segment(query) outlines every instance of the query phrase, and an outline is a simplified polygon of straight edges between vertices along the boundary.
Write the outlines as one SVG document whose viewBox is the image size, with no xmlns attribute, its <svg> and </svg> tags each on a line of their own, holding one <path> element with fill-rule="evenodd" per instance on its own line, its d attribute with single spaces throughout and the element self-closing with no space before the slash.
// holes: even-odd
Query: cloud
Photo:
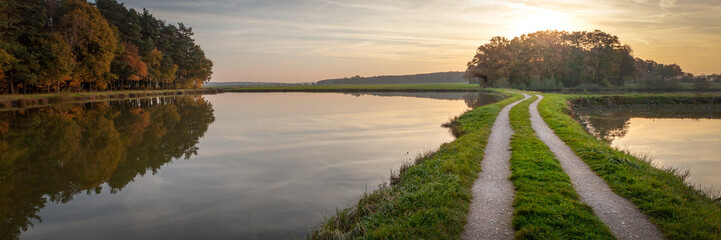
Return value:
<svg viewBox="0 0 721 240">
<path fill-rule="evenodd" d="M 672 0 L 585 0 L 399 0 L 395 1 L 377 0 L 358 1 L 348 0 L 201 0 L 119 0 L 128 6 L 138 9 L 147 8 L 154 15 L 170 23 L 181 22 L 193 27 L 197 41 L 216 64 L 213 81 L 312 81 L 324 78 L 362 75 L 401 74 L 419 72 L 462 70 L 478 46 L 494 36 L 513 37 L 540 27 L 558 26 L 580 30 L 600 29 L 615 34 L 634 48 L 637 56 L 654 59 L 666 63 L 678 63 L 686 70 L 696 73 L 720 72 L 721 61 L 716 56 L 721 55 L 721 13 L 721 3 L 703 0 L 676 1 Z M 286 66 L 280 72 L 277 66 Z M 549 14 L 556 18 L 548 19 Z"/>
<path fill-rule="evenodd" d="M 663 8 L 668 8 L 673 7 L 676 1 L 677 0 L 660 0 L 660 1 L 659 5 Z"/>
</svg>

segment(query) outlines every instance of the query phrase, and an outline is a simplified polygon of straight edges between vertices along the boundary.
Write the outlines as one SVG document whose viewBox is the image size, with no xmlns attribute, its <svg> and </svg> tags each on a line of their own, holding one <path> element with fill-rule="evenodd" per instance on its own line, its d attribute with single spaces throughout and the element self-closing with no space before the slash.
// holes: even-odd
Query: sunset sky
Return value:
<svg viewBox="0 0 721 240">
<path fill-rule="evenodd" d="M 192 27 L 197 41 L 215 63 L 212 82 L 249 81 L 290 82 L 306 82 L 357 75 L 365 76 L 392 75 L 446 71 L 463 71 L 479 45 L 486 43 L 493 36 L 514 37 L 524 33 L 548 29 L 591 31 L 597 29 L 619 36 L 622 42 L 631 46 L 635 56 L 667 64 L 677 63 L 686 71 L 697 75 L 721 72 L 721 0 L 598 0 L 588 1 L 566 0 L 454 0 L 446 1 L 420 0 L 392 1 L 368 0 L 364 1 L 342 0 L 257 0 L 118 0 L 130 7 L 138 9 L 147 8 L 152 14 L 171 23 L 182 22 Z"/>
</svg>

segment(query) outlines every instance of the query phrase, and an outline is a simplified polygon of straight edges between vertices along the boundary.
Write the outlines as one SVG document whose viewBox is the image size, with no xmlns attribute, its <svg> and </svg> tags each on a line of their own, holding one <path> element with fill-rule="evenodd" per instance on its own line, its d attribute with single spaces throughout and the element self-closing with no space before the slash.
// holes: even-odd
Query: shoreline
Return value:
<svg viewBox="0 0 721 240">
<path fill-rule="evenodd" d="M 226 92 L 466 92 L 481 91 L 485 89 L 476 84 L 450 83 L 448 84 L 401 84 L 347 85 L 305 85 L 283 86 L 254 86 L 232 87 L 206 87 L 206 89 L 222 89 Z"/>
<path fill-rule="evenodd" d="M 97 101 L 116 100 L 150 97 L 161 96 L 170 96 L 194 94 L 215 94 L 224 92 L 223 89 L 204 89 L 183 89 L 161 90 L 132 90 L 118 91 L 96 92 L 83 92 L 71 93 L 65 92 L 41 94 L 30 94 L 0 95 L 0 111 L 6 111 L 47 106 L 52 104 L 69 103 L 77 103 Z"/>
</svg>

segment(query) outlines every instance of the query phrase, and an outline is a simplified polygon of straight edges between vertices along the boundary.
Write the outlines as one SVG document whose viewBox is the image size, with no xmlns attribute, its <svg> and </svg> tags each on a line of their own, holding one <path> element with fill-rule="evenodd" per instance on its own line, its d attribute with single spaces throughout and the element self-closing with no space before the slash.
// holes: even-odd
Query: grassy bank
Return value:
<svg viewBox="0 0 721 240">
<path fill-rule="evenodd" d="M 347 209 L 339 210 L 335 215 L 328 217 L 322 225 L 308 237 L 312 239 L 342 239 L 351 238 L 374 239 L 458 239 L 463 232 L 471 196 L 471 187 L 480 170 L 480 164 L 492 125 L 503 106 L 522 98 L 519 93 L 501 102 L 477 108 L 462 115 L 457 119 L 456 132 L 461 134 L 455 141 L 442 145 L 436 152 L 419 157 L 413 165 L 409 164 L 402 167 L 397 177 L 393 177 L 390 185 L 363 195 L 357 202 Z"/>
<path fill-rule="evenodd" d="M 603 222 L 593 213 L 591 207 L 581 202 L 568 177 L 551 150 L 539 139 L 532 128 L 530 118 L 529 105 L 538 98 L 534 97 L 519 104 L 510 111 L 510 120 L 514 133 L 511 143 L 511 167 L 512 173 L 511 180 L 515 188 L 514 211 L 512 223 L 515 230 L 517 239 L 614 239 L 613 235 Z"/>
<path fill-rule="evenodd" d="M 216 89 L 174 89 L 170 90 L 137 90 L 115 91 L 93 92 L 77 92 L 73 93 L 67 92 L 40 94 L 26 94 L 4 95 L 0 95 L 0 110 L 10 110 L 20 108 L 35 107 L 44 106 L 50 104 L 65 102 L 80 102 L 100 100 L 114 100 L 155 96 L 172 95 L 197 94 L 210 94 L 222 92 L 222 90 Z"/>
<path fill-rule="evenodd" d="M 237 87 L 227 87 L 222 89 L 227 92 L 339 92 L 390 91 L 398 92 L 401 91 L 417 92 L 430 91 L 476 91 L 482 89 L 476 84 L 378 84 L 376 85 L 305 85 L 283 86 L 259 86 Z"/>
<path fill-rule="evenodd" d="M 721 83 L 710 83 L 707 85 L 700 86 L 693 83 L 679 83 L 678 85 L 662 86 L 653 87 L 630 83 L 620 87 L 613 86 L 605 87 L 594 85 L 571 87 L 564 87 L 556 86 L 548 88 L 539 88 L 527 89 L 530 90 L 548 92 L 572 94 L 585 93 L 661 93 L 673 93 L 692 92 L 696 93 L 715 92 L 721 91 Z"/>
<path fill-rule="evenodd" d="M 718 95 L 694 95 L 686 94 L 676 95 L 672 94 L 660 95 L 608 95 L 604 96 L 582 95 L 561 95 L 549 94 L 539 105 L 540 114 L 557 135 L 582 159 L 588 164 L 593 171 L 607 182 L 613 191 L 631 201 L 658 226 L 667 239 L 721 239 L 721 205 L 699 191 L 685 184 L 684 178 L 671 169 L 657 169 L 648 162 L 624 152 L 616 150 L 588 133 L 582 126 L 571 117 L 572 103 L 577 105 L 596 104 L 628 104 L 632 103 L 659 104 L 675 104 L 716 103 L 720 100 Z"/>
</svg>

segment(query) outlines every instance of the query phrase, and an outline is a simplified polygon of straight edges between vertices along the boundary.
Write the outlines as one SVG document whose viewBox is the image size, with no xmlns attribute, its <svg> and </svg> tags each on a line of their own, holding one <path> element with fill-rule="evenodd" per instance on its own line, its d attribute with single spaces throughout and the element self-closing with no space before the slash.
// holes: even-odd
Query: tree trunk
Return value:
<svg viewBox="0 0 721 240">
<path fill-rule="evenodd" d="M 10 82 L 11 94 L 14 94 L 14 85 L 13 80 L 12 73 L 9 75 L 11 75 L 9 79 L 10 79 Z"/>
</svg>

